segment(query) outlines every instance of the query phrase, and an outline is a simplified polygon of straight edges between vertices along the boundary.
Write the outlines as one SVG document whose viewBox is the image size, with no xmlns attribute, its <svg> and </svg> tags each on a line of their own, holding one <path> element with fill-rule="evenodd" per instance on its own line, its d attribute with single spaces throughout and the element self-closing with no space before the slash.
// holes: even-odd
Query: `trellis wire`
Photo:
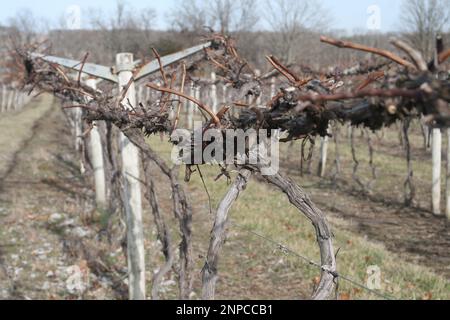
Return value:
<svg viewBox="0 0 450 320">
<path fill-rule="evenodd" d="M 290 254 L 309 264 L 319 268 L 324 271 L 328 272 L 328 270 L 323 269 L 321 265 L 309 258 L 304 255 L 298 253 L 285 245 L 274 240 L 269 237 L 263 235 L 249 229 L 234 222 L 230 221 L 229 224 L 247 233 L 257 237 L 267 242 L 277 246 L 284 254 Z M 337 279 L 341 279 L 370 293 L 380 298 L 387 300 L 398 300 L 396 298 L 369 288 L 346 275 L 338 274 L 331 274 Z"/>
</svg>

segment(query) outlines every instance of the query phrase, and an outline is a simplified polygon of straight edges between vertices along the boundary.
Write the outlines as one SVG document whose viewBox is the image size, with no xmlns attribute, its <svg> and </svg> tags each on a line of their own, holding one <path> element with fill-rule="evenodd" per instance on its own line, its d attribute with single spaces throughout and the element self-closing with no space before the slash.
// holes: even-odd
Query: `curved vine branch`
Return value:
<svg viewBox="0 0 450 320">
<path fill-rule="evenodd" d="M 377 55 L 382 56 L 391 60 L 410 69 L 417 70 L 416 66 L 410 62 L 404 59 L 389 51 L 375 48 L 347 41 L 337 40 L 329 37 L 321 36 L 319 41 L 341 48 L 348 48 L 356 50 L 361 51 L 372 53 Z"/>
<path fill-rule="evenodd" d="M 212 119 L 214 123 L 218 126 L 220 126 L 220 120 L 214 112 L 207 106 L 196 99 L 176 90 L 168 88 L 163 88 L 158 86 L 151 83 L 150 83 L 146 86 L 157 91 L 173 94 L 186 99 L 196 104 L 201 109 L 207 113 Z"/>
<path fill-rule="evenodd" d="M 214 226 L 211 233 L 210 243 L 205 264 L 202 270 L 202 296 L 204 300 L 213 300 L 215 297 L 215 291 L 217 279 L 218 278 L 217 273 L 220 251 L 224 243 L 226 236 L 226 227 L 228 220 L 228 214 L 233 204 L 237 199 L 242 191 L 245 189 L 252 172 L 247 169 L 241 169 L 233 184 L 230 187 L 228 191 L 220 203 L 216 212 Z"/>
<path fill-rule="evenodd" d="M 332 242 L 333 234 L 326 218 L 322 211 L 314 204 L 304 190 L 298 185 L 290 179 L 278 174 L 271 176 L 262 176 L 268 183 L 277 187 L 282 192 L 286 194 L 290 202 L 311 221 L 315 229 L 317 242 L 320 250 L 321 262 L 322 269 L 320 282 L 312 296 L 313 300 L 324 300 L 329 298 L 333 292 L 335 285 L 335 281 L 338 277 L 336 266 L 335 254 Z"/>
<path fill-rule="evenodd" d="M 162 251 L 166 261 L 159 271 L 155 273 L 152 279 L 152 290 L 151 294 L 153 300 L 159 300 L 159 291 L 161 283 L 167 273 L 172 269 L 174 261 L 174 254 L 172 246 L 172 240 L 169 229 L 161 211 L 155 189 L 155 185 L 153 177 L 153 173 L 149 165 L 150 163 L 147 158 L 142 158 L 142 160 L 145 176 L 146 183 L 147 187 L 145 191 L 145 196 L 149 202 L 152 208 L 152 211 L 159 239 L 162 245 Z"/>
</svg>

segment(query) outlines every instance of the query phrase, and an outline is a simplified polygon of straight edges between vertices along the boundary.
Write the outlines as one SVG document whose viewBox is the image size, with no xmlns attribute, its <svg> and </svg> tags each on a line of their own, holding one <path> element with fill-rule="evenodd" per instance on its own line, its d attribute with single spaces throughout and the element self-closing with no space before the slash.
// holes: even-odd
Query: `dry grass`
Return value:
<svg viewBox="0 0 450 320">
<path fill-rule="evenodd" d="M 306 264 L 293 255 L 287 255 L 276 246 L 232 225 L 229 229 L 229 236 L 222 254 L 218 292 L 219 298 L 245 298 L 254 299 L 283 298 L 307 298 L 317 280 L 318 270 Z M 338 257 L 339 272 L 361 283 L 366 284 L 368 267 L 375 265 L 381 268 L 382 284 L 381 292 L 399 299 L 450 299 L 450 285 L 446 278 L 438 275 L 427 267 L 404 261 L 399 254 L 387 249 L 381 242 L 373 241 L 362 232 L 348 227 L 351 222 L 331 214 L 326 208 L 322 207 L 330 218 L 335 235 L 335 246 L 340 249 Z M 317 261 L 319 257 L 313 229 L 309 221 L 289 204 L 285 196 L 268 186 L 253 180 L 231 211 L 232 221 L 248 230 L 252 230 L 285 245 L 294 251 Z M 195 175 L 188 187 L 195 204 L 195 222 L 196 246 L 204 257 L 207 247 L 205 243 L 199 245 L 198 241 L 207 242 L 212 220 L 208 210 L 207 197 L 199 177 Z M 377 165 L 384 164 L 387 171 L 380 172 L 380 177 L 377 184 L 385 187 L 377 190 L 386 191 L 389 185 L 398 184 L 398 177 L 391 175 L 405 176 L 400 173 L 404 166 L 404 160 L 377 154 L 376 161 Z M 202 171 L 212 198 L 213 209 L 227 189 L 226 181 L 212 182 L 219 172 L 215 167 L 203 167 Z M 376 299 L 377 297 L 341 280 L 340 285 L 340 298 L 345 299 Z M 171 146 L 157 138 L 152 138 L 149 143 L 168 158 Z M 317 182 L 316 178 L 310 177 L 300 178 L 298 174 L 290 174 L 309 190 Z M 321 193 L 315 190 L 313 199 L 330 196 L 330 189 L 319 187 Z M 344 167 L 350 169 L 346 163 L 349 159 L 349 148 L 342 146 Z M 429 165 L 423 164 L 416 177 L 425 179 Z M 363 149 L 358 148 L 362 163 L 366 160 Z M 200 268 L 204 259 L 197 259 Z M 342 201 L 352 201 L 348 196 Z M 354 210 L 349 203 L 348 210 Z M 334 157 L 331 152 L 330 159 Z"/>
<path fill-rule="evenodd" d="M 44 113 L 52 107 L 52 97 L 44 94 L 39 100 L 32 103 L 32 107 L 28 107 L 23 111 L 18 113 L 12 112 L 4 113 L 0 114 L 0 126 L 2 129 L 2 134 L 0 137 L 0 162 L 6 164 L 12 160 L 7 156 L 13 156 L 15 153 L 10 150 L 18 150 L 25 137 L 29 137 L 33 132 L 33 126 L 36 120 Z M 0 177 L 5 173 L 4 170 L 8 168 L 4 165 L 0 165 Z"/>
<path fill-rule="evenodd" d="M 344 171 L 341 178 L 348 183 L 334 186 L 328 180 L 310 176 L 300 177 L 298 170 L 299 143 L 282 152 L 289 155 L 282 165 L 290 170 L 289 175 L 305 187 L 329 218 L 335 234 L 335 247 L 341 249 L 338 256 L 339 272 L 365 284 L 368 266 L 378 265 L 382 273 L 382 292 L 400 299 L 450 299 L 450 286 L 448 280 L 434 271 L 439 268 L 432 262 L 428 268 L 421 257 L 433 262 L 425 253 L 433 250 L 432 246 L 439 247 L 437 240 L 443 231 L 430 232 L 430 227 L 437 224 L 419 209 L 402 209 L 397 206 L 380 203 L 357 194 L 351 179 L 351 163 L 348 145 L 344 141 L 341 145 Z M 314 232 L 308 220 L 291 206 L 283 194 L 253 179 L 231 211 L 232 221 L 246 230 L 231 225 L 219 268 L 218 299 L 304 299 L 309 297 L 319 272 L 293 255 L 287 255 L 275 245 L 266 242 L 246 231 L 251 230 L 269 237 L 314 260 L 319 260 Z M 20 206 L 23 216 L 47 215 L 58 209 L 75 217 L 81 209 L 77 207 L 71 211 L 70 204 L 76 205 L 82 193 L 77 190 L 86 184 L 66 167 L 55 167 L 55 161 L 47 161 L 48 155 L 45 151 L 50 145 L 53 152 L 64 152 L 65 157 L 77 164 L 76 155 L 67 152 L 71 147 L 68 141 L 54 136 L 62 124 L 53 120 L 44 123 L 47 133 L 32 141 L 33 145 L 22 152 L 20 165 L 15 169 L 15 175 L 25 178 L 31 174 L 36 181 L 50 177 L 57 181 L 65 176 L 70 177 L 72 193 L 45 185 L 17 187 L 17 202 L 10 198 L 5 205 L 11 218 L 18 219 L 10 210 Z M 45 270 L 41 270 L 29 251 L 31 247 L 47 242 L 55 248 L 60 248 L 59 238 L 43 228 L 42 223 L 22 220 L 10 226 L 8 233 L 0 234 L 0 243 L 9 243 L 12 238 L 23 239 L 37 238 L 33 242 L 19 241 L 15 247 L 0 248 L 8 262 L 11 254 L 24 255 L 29 263 L 23 272 L 23 278 L 19 285 L 24 294 L 49 299 L 48 293 L 30 287 L 46 280 L 45 273 L 52 268 L 53 259 L 66 264 L 59 249 L 54 250 Z M 406 166 L 397 147 L 396 131 L 387 131 L 385 140 L 377 146 L 376 164 L 381 167 L 374 194 L 384 196 L 390 200 L 402 200 L 402 183 Z M 206 254 L 213 217 L 209 211 L 208 198 L 199 177 L 196 173 L 188 187 L 194 208 L 195 288 L 197 299 L 200 294 L 200 272 Z M 0 123 L 5 133 L 0 139 L 0 154 L 5 154 L 4 150 L 19 149 L 24 138 L 32 135 L 33 122 L 53 106 L 44 95 L 37 105 L 17 115 L 13 114 L 2 115 Z M 148 272 L 149 279 L 162 260 L 149 207 L 144 210 Z M 155 169 L 161 206 L 173 231 L 174 245 L 178 243 L 177 223 L 170 213 L 171 206 L 170 191 L 166 179 Z M 218 173 L 217 168 L 204 166 L 202 170 L 215 208 L 227 189 L 226 180 L 213 181 Z M 415 164 L 415 178 L 420 181 L 419 206 L 427 208 L 429 194 L 428 176 L 431 171 L 429 163 L 419 159 Z M 373 299 L 378 298 L 341 280 L 340 299 Z M 426 245 L 416 256 L 401 242 L 417 236 Z M 172 146 L 153 136 L 149 141 L 153 147 L 168 159 Z M 175 282 L 165 282 L 162 298 L 170 299 L 178 297 Z M 421 159 L 428 157 L 420 152 L 420 137 L 416 132 L 412 137 L 415 147 L 415 155 Z M 363 139 L 358 144 L 358 155 L 364 165 L 367 161 L 367 152 Z M 121 252 L 111 258 L 111 264 L 125 265 Z M 423 228 L 423 234 L 410 226 L 430 220 Z M 57 298 L 69 298 L 55 283 Z M 330 144 L 330 164 L 334 158 L 332 144 Z M 447 252 L 446 242 L 442 241 L 441 250 Z M 396 224 L 393 232 L 385 222 Z M 367 177 L 367 172 L 363 165 L 361 176 Z M 63 149 L 57 145 L 63 140 L 66 144 Z M 435 238 L 424 241 L 425 234 Z M 37 273 L 38 278 L 31 280 L 32 273 Z M 173 271 L 168 277 L 176 281 Z M 409 224 L 398 224 L 399 219 Z M 389 239 L 388 234 L 397 236 Z M 443 259 L 438 265 L 446 264 Z"/>
</svg>

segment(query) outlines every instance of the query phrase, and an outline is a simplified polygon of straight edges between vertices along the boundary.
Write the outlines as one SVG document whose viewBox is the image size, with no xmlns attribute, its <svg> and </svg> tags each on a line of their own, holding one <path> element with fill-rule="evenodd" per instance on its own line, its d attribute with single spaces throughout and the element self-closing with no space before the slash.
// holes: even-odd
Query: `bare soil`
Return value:
<svg viewBox="0 0 450 320">
<path fill-rule="evenodd" d="M 0 299 L 126 299 L 126 263 L 121 248 L 102 239 L 100 222 L 91 219 L 95 212 L 91 178 L 80 174 L 78 156 L 74 150 L 70 130 L 58 103 L 47 96 L 43 96 L 19 114 L 7 115 L 0 119 L 0 136 L 9 137 L 0 143 Z M 301 177 L 297 160 L 293 157 L 283 161 L 288 173 L 302 184 L 311 194 L 313 199 L 327 214 L 344 221 L 339 228 L 383 244 L 387 249 L 414 264 L 425 266 L 450 279 L 450 230 L 444 217 L 434 217 L 427 209 L 427 185 L 419 186 L 416 207 L 408 208 L 401 205 L 401 191 L 392 189 L 391 181 L 380 181 L 381 187 L 370 195 L 360 192 L 351 182 L 348 172 L 342 174 L 337 184 L 328 179 L 319 179 L 314 176 Z M 217 297 L 224 299 L 304 299 L 310 296 L 316 278 L 298 275 L 298 265 L 289 262 L 278 249 L 263 244 L 247 233 L 232 228 L 225 246 L 221 261 Z M 209 234 L 213 221 L 203 186 L 197 182 L 188 187 L 194 208 L 194 242 L 196 270 L 201 270 L 208 247 Z M 146 206 L 144 213 L 148 258 L 148 279 L 162 260 L 150 212 Z M 165 216 L 176 235 L 176 222 L 172 216 L 169 186 L 164 177 L 155 169 L 158 193 Z M 171 271 L 163 286 L 162 299 L 177 298 L 176 274 Z M 379 147 L 379 151 L 401 160 L 402 152 L 387 144 Z M 238 204 L 236 210 L 245 212 L 251 204 L 252 200 Z M 295 223 L 285 222 L 287 233 L 296 231 Z M 195 287 L 200 288 L 200 272 L 195 273 Z M 197 288 L 192 297 L 197 299 L 201 294 Z M 343 157 L 343 165 L 351 168 L 347 159 Z M 314 243 L 313 235 L 308 233 L 304 235 Z M 260 196 L 249 192 L 248 197 Z M 174 245 L 179 244 L 175 235 Z M 401 181 L 400 176 L 391 179 Z M 59 217 L 61 221 L 53 221 Z"/>
</svg>

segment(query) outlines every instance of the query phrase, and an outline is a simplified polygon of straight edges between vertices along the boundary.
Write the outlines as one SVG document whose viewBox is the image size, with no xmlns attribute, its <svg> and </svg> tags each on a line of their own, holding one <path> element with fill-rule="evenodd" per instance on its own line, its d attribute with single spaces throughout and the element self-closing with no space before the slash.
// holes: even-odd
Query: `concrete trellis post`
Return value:
<svg viewBox="0 0 450 320">
<path fill-rule="evenodd" d="M 5 97 L 4 112 L 8 112 L 9 111 L 9 107 L 11 103 L 11 90 L 7 88 L 6 90 Z"/>
<path fill-rule="evenodd" d="M 218 110 L 218 104 L 217 91 L 216 78 L 217 80 L 216 74 L 217 73 L 213 72 L 211 74 L 211 82 L 212 80 L 211 91 L 210 90 L 211 97 L 212 109 L 215 114 L 217 114 Z"/>
<path fill-rule="evenodd" d="M 72 111 L 74 123 L 75 149 L 80 154 L 83 149 L 84 140 L 83 135 L 83 123 L 82 118 L 83 110 L 80 108 L 74 108 Z M 80 171 L 82 175 L 85 173 L 86 169 L 85 169 L 83 160 L 80 157 Z"/>
<path fill-rule="evenodd" d="M 193 120 L 194 112 L 194 104 L 190 101 L 188 101 L 187 106 L 188 110 L 187 111 L 187 126 L 189 130 L 193 129 L 193 124 L 194 118 Z M 195 97 L 196 92 L 195 91 L 195 87 L 194 82 L 191 82 L 189 94 L 191 97 Z"/>
<path fill-rule="evenodd" d="M 262 100 L 262 95 L 259 95 L 256 101 L 256 103 L 258 107 L 261 106 L 262 102 L 261 104 Z M 255 72 L 256 77 L 258 77 L 258 79 L 261 75 L 261 71 L 258 69 L 256 69 Z"/>
<path fill-rule="evenodd" d="M 271 79 L 271 93 L 270 91 L 271 98 L 275 97 L 276 93 L 276 80 L 273 76 Z"/>
<path fill-rule="evenodd" d="M 447 162 L 446 181 L 446 216 L 449 221 L 450 221 L 450 129 L 447 129 Z"/>
<path fill-rule="evenodd" d="M 14 89 L 13 90 L 13 94 L 14 92 L 13 97 L 12 110 L 15 111 L 17 110 L 17 99 L 19 92 L 18 90 Z"/>
<path fill-rule="evenodd" d="M 169 118 L 170 120 L 174 120 L 175 118 L 175 113 L 174 104 L 171 102 L 173 98 L 173 95 L 169 94 L 167 98 L 169 102 L 168 105 L 170 111 L 169 114 Z"/>
<path fill-rule="evenodd" d="M 222 103 L 225 104 L 227 103 L 227 86 L 228 85 L 224 84 L 222 86 Z"/>
<path fill-rule="evenodd" d="M 23 92 L 19 91 L 17 97 L 17 103 L 16 110 L 21 110 L 23 106 Z"/>
<path fill-rule="evenodd" d="M 319 168 L 319 176 L 324 178 L 326 171 L 327 155 L 329 138 L 328 136 L 321 138 L 321 152 Z"/>
<path fill-rule="evenodd" d="M 122 169 L 125 182 L 125 199 L 124 204 L 127 220 L 127 233 L 129 280 L 129 295 L 131 300 L 140 300 L 145 299 L 145 263 L 144 246 L 142 224 L 142 204 L 139 178 L 140 172 L 139 150 L 121 133 L 119 140 L 123 164 Z M 133 55 L 128 53 L 121 53 L 116 56 L 116 66 L 115 71 L 109 66 L 105 66 L 87 63 L 59 57 L 41 55 L 43 54 L 33 53 L 31 55 L 49 62 L 58 64 L 77 71 L 115 83 L 119 83 L 117 94 L 122 94 L 123 89 L 129 82 L 133 75 L 133 71 L 137 63 L 133 60 Z M 202 51 L 213 44 L 208 42 L 161 58 L 162 66 L 165 67 L 177 62 L 185 58 Z M 137 81 L 155 72 L 159 71 L 161 66 L 159 61 L 154 60 L 141 68 L 139 72 L 135 75 L 134 80 Z M 127 108 L 128 100 L 132 106 L 136 105 L 136 92 L 135 83 L 133 82 L 128 90 L 124 100 L 127 101 L 123 103 Z"/>
<path fill-rule="evenodd" d="M 151 96 L 150 92 L 151 94 L 150 88 L 146 88 L 145 90 L 146 92 L 145 97 L 145 101 L 146 103 L 150 101 L 151 100 Z"/>
<path fill-rule="evenodd" d="M 10 90 L 8 100 L 8 104 L 6 109 L 7 111 L 11 111 L 13 108 L 14 104 L 15 90 L 11 89 L 13 90 Z"/>
<path fill-rule="evenodd" d="M 107 207 L 106 192 L 105 178 L 104 163 L 103 152 L 100 133 L 97 123 L 93 122 L 93 128 L 90 133 L 90 146 L 92 158 L 92 164 L 94 172 L 94 180 L 95 186 L 96 202 L 97 208 L 102 210 Z M 87 85 L 94 89 L 97 87 L 97 83 L 95 79 L 88 79 L 86 82 Z"/>
<path fill-rule="evenodd" d="M 1 99 L 0 112 L 5 112 L 7 107 L 7 90 L 5 85 L 2 85 L 2 94 Z"/>
<path fill-rule="evenodd" d="M 440 206 L 441 196 L 441 155 L 442 135 L 440 129 L 433 129 L 432 136 L 432 210 L 433 214 L 437 215 L 441 214 Z"/>
<path fill-rule="evenodd" d="M 19 100 L 19 105 L 21 110 L 23 109 L 26 103 L 25 100 L 25 93 L 21 91 L 20 93 Z"/>
<path fill-rule="evenodd" d="M 128 260 L 129 284 L 129 296 L 131 300 L 144 300 L 146 296 L 145 281 L 145 258 L 142 216 L 142 208 L 141 191 L 139 179 L 140 174 L 139 165 L 139 150 L 121 132 L 120 137 L 120 149 L 123 163 L 122 168 L 125 185 L 125 208 L 127 220 L 127 238 Z M 118 79 L 120 91 L 126 87 L 133 75 L 132 71 L 134 68 L 133 54 L 127 53 L 121 53 L 116 56 L 116 69 L 118 73 Z M 136 104 L 135 93 L 135 86 L 133 82 L 127 92 L 124 105 L 130 104 L 134 106 Z"/>
<path fill-rule="evenodd" d="M 143 102 L 144 96 L 143 94 L 144 88 L 141 84 L 140 86 L 138 86 L 137 98 L 137 102 L 139 103 Z"/>
<path fill-rule="evenodd" d="M 14 98 L 14 111 L 19 111 L 20 109 L 20 98 L 21 92 L 17 90 Z"/>
<path fill-rule="evenodd" d="M 194 90 L 195 94 L 195 99 L 199 101 L 201 100 L 201 87 L 198 85 L 196 85 Z M 201 113 L 200 112 L 199 109 L 194 105 L 193 104 L 194 115 L 194 117 L 197 112 Z M 195 122 L 195 117 L 194 120 Z"/>
</svg>

